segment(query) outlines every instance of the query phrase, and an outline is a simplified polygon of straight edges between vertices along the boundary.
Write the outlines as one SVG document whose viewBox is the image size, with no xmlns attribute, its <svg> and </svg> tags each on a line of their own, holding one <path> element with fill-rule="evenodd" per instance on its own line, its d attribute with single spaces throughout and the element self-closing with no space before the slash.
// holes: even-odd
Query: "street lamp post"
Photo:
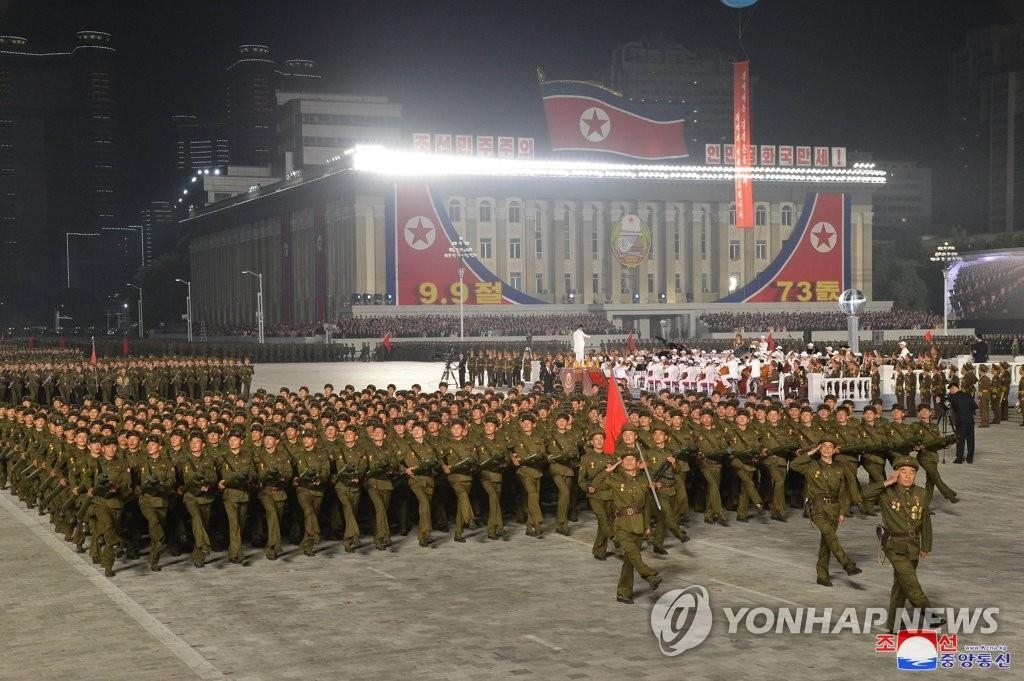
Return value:
<svg viewBox="0 0 1024 681">
<path fill-rule="evenodd" d="M 143 304 L 142 289 L 140 286 L 130 283 L 126 283 L 127 286 L 138 290 L 138 332 L 140 340 L 144 338 L 143 313 Z"/>
<path fill-rule="evenodd" d="M 464 341 L 464 302 L 466 297 L 466 291 L 464 286 L 465 262 L 465 258 L 475 258 L 476 255 L 472 247 L 469 243 L 460 239 L 450 245 L 445 257 L 451 259 L 458 259 L 459 293 L 460 333 L 460 341 Z"/>
<path fill-rule="evenodd" d="M 191 286 L 191 282 L 176 277 L 175 281 L 183 284 L 187 287 L 186 306 L 187 330 L 187 342 L 193 342 L 193 322 L 192 307 Z"/>
<path fill-rule="evenodd" d="M 243 270 L 242 275 L 251 275 L 257 278 L 258 283 L 257 298 L 257 308 L 256 313 L 257 321 L 258 343 L 263 345 L 265 341 L 264 328 L 263 288 L 263 274 L 254 272 L 249 270 Z"/>
<path fill-rule="evenodd" d="M 60 334 L 61 330 L 61 320 L 72 320 L 72 317 L 63 315 L 61 310 L 58 306 L 55 311 L 55 333 Z"/>
<path fill-rule="evenodd" d="M 937 247 L 935 253 L 930 258 L 931 262 L 942 263 L 943 287 L 942 291 L 943 319 L 943 326 L 944 336 L 948 329 L 948 306 L 949 285 L 948 276 L 954 265 L 961 259 L 956 247 L 951 244 L 947 241 Z"/>
</svg>

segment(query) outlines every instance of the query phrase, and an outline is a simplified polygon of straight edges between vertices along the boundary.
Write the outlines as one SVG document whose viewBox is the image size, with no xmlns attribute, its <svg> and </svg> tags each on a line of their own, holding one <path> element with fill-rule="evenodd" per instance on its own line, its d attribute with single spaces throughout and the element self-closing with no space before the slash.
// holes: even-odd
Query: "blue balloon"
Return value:
<svg viewBox="0 0 1024 681">
<path fill-rule="evenodd" d="M 731 8 L 738 9 L 749 7 L 755 4 L 759 0 L 721 0 L 722 4 L 723 4 Z"/>
</svg>

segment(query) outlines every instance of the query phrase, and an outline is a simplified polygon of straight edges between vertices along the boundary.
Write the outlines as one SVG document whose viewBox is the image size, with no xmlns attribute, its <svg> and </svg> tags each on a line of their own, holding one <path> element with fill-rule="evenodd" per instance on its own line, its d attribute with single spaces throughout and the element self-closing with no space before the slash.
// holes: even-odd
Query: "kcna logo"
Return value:
<svg viewBox="0 0 1024 681">
<path fill-rule="evenodd" d="M 667 656 L 676 656 L 701 644 L 710 633 L 712 622 L 712 614 L 709 595 L 706 589 L 698 584 L 684 589 L 674 589 L 663 594 L 654 605 L 650 615 L 650 619 L 652 630 L 657 638 L 662 653 Z"/>
</svg>

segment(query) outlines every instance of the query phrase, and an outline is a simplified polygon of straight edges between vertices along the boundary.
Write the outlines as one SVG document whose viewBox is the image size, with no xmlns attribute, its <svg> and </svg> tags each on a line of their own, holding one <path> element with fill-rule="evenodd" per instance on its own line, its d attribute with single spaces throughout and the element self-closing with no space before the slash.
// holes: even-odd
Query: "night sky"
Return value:
<svg viewBox="0 0 1024 681">
<path fill-rule="evenodd" d="M 741 15 L 746 23 L 742 48 L 736 36 L 739 13 L 714 0 L 607 2 L 564 0 L 501 2 L 273 1 L 198 1 L 51 2 L 47 0 L 0 0 L 0 31 L 29 38 L 31 46 L 69 45 L 79 29 L 110 31 L 121 56 L 129 205 L 171 196 L 167 120 L 172 113 L 193 113 L 223 121 L 224 72 L 240 43 L 270 45 L 275 61 L 304 57 L 315 60 L 334 91 L 386 95 L 403 103 L 406 130 L 546 136 L 535 72 L 540 66 L 549 78 L 604 79 L 613 46 L 657 32 L 696 50 L 709 45 L 741 58 L 746 50 L 754 79 L 752 122 L 753 142 L 847 146 L 887 158 L 917 160 L 941 171 L 946 152 L 948 54 L 969 28 L 1011 20 L 1024 3 L 991 0 L 763 0 Z"/>
</svg>

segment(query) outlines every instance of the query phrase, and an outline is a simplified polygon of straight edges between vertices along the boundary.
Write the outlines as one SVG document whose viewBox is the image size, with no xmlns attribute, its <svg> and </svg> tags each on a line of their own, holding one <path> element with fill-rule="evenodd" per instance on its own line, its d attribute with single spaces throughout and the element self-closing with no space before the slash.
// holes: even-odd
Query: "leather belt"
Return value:
<svg viewBox="0 0 1024 681">
<path fill-rule="evenodd" d="M 614 513 L 616 518 L 632 516 L 637 515 L 643 512 L 643 509 L 639 507 L 628 507 L 625 509 L 619 510 Z"/>
</svg>

